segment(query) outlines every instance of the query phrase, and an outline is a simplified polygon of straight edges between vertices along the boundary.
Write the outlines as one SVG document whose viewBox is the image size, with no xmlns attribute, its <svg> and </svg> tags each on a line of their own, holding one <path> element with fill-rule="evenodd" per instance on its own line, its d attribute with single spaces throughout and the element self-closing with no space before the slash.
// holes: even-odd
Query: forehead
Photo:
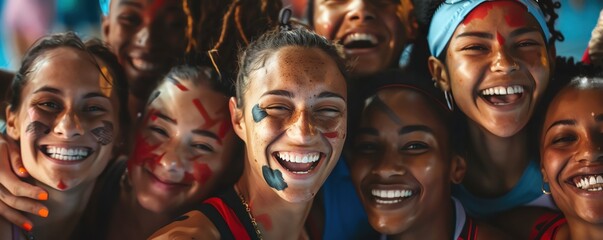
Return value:
<svg viewBox="0 0 603 240">
<path fill-rule="evenodd" d="M 538 23 L 534 17 L 529 13 L 524 5 L 518 2 L 512 1 L 489 1 L 481 4 L 471 11 L 465 18 L 459 27 L 487 27 L 482 24 L 486 22 L 497 24 L 502 24 L 503 26 L 516 27 L 534 26 L 539 27 Z"/>
<path fill-rule="evenodd" d="M 30 84 L 42 84 L 61 83 L 67 86 L 80 86 L 85 84 L 89 84 L 100 88 L 100 72 L 99 67 L 103 67 L 104 63 L 98 58 L 94 59 L 87 53 L 83 51 L 69 47 L 61 47 L 49 50 L 37 58 L 31 68 Z M 95 60 L 98 64 L 98 66 L 94 62 Z M 74 85 L 67 85 L 69 84 L 76 84 Z"/>
<path fill-rule="evenodd" d="M 282 88 L 294 90 L 297 92 L 306 90 L 327 91 L 331 91 L 346 97 L 346 83 L 343 75 L 334 60 L 323 51 L 317 48 L 293 47 L 283 47 L 266 59 L 263 65 L 251 73 L 249 89 L 266 91 L 278 88 Z"/>
<path fill-rule="evenodd" d="M 155 99 L 151 99 L 146 111 L 148 112 L 152 109 L 167 113 L 171 113 L 177 115 L 171 117 L 177 117 L 198 118 L 201 110 L 212 115 L 219 111 L 227 105 L 228 101 L 228 97 L 219 92 L 213 90 L 208 81 L 202 80 L 195 84 L 191 80 L 174 77 L 174 79 L 165 79 L 161 85 L 157 87 L 156 91 L 159 95 Z M 204 76 L 198 76 L 204 78 Z"/>
<path fill-rule="evenodd" d="M 552 101 L 547 111 L 546 120 L 547 123 L 561 117 L 565 116 L 574 118 L 576 117 L 597 115 L 603 113 L 603 89 L 599 88 L 584 89 L 566 88 L 559 92 Z"/>
<path fill-rule="evenodd" d="M 166 10 L 164 11 L 182 9 L 182 0 L 111 0 L 111 8 L 116 7 L 125 6 L 129 6 L 139 8 L 143 10 L 147 10 L 149 11 L 156 12 L 160 10 Z"/>
<path fill-rule="evenodd" d="M 403 88 L 392 88 L 378 91 L 377 97 L 393 112 L 403 125 L 413 125 L 417 124 L 426 125 L 435 130 L 445 130 L 445 125 L 444 120 L 438 111 L 439 106 L 437 106 L 423 94 L 411 89 Z M 363 118 L 367 117 L 371 118 L 373 116 L 381 118 L 384 117 L 392 118 L 392 116 L 387 116 L 386 111 L 373 100 L 367 107 L 363 114 Z"/>
</svg>

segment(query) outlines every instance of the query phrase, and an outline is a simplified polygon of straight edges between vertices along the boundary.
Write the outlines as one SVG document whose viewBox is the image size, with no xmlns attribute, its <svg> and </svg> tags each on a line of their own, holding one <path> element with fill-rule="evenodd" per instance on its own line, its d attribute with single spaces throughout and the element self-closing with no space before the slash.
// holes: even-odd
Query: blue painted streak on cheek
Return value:
<svg viewBox="0 0 603 240">
<path fill-rule="evenodd" d="M 259 107 L 259 104 L 257 104 L 253 106 L 252 111 L 252 115 L 253 119 L 256 123 L 259 122 L 267 116 L 267 112 L 263 109 Z"/>
<path fill-rule="evenodd" d="M 274 170 L 265 165 L 262 168 L 263 176 L 265 180 L 268 184 L 271 187 L 279 191 L 281 191 L 287 188 L 288 186 L 286 182 L 284 180 L 280 171 L 281 170 Z"/>
</svg>

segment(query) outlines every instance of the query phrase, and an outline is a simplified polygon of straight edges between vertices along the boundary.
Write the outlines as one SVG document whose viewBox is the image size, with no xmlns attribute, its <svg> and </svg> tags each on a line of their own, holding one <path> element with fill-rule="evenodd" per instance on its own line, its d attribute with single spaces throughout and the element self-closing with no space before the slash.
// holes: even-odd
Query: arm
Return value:
<svg viewBox="0 0 603 240">
<path fill-rule="evenodd" d="M 32 226 L 32 221 L 24 216 L 20 211 L 28 212 L 39 216 L 40 209 L 48 209 L 36 200 L 48 200 L 48 193 L 39 187 L 33 186 L 19 179 L 19 177 L 27 177 L 28 175 L 21 161 L 18 148 L 16 144 L 5 136 L 0 135 L 0 217 L 4 218 L 8 221 L 27 230 L 31 230 Z"/>
<path fill-rule="evenodd" d="M 162 239 L 183 239 L 220 239 L 220 235 L 213 223 L 204 214 L 199 211 L 193 210 L 181 216 L 173 222 L 163 227 L 154 233 L 149 239 L 159 240 Z"/>
</svg>

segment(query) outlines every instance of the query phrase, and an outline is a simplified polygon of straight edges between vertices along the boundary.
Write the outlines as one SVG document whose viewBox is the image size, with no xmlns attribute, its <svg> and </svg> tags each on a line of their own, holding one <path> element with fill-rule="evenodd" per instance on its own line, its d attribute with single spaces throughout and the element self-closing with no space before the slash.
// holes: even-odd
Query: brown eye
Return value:
<svg viewBox="0 0 603 240">
<path fill-rule="evenodd" d="M 561 146 L 568 145 L 576 141 L 577 141 L 577 137 L 574 135 L 560 135 L 562 136 L 557 136 L 553 138 L 551 142 L 553 144 L 551 145 Z"/>
<path fill-rule="evenodd" d="M 53 112 L 57 112 L 61 110 L 62 108 L 63 107 L 59 104 L 55 102 L 51 101 L 44 101 L 46 102 L 41 102 L 37 104 L 38 107 L 44 110 Z"/>
<path fill-rule="evenodd" d="M 354 152 L 360 154 L 373 154 L 377 152 L 378 152 L 379 148 L 378 144 L 374 142 L 362 141 L 364 142 L 359 142 L 355 144 L 354 145 Z"/>
<path fill-rule="evenodd" d="M 156 133 L 160 135 L 165 137 L 169 137 L 169 134 L 163 129 L 157 126 L 149 126 L 149 128 L 151 131 Z"/>
<path fill-rule="evenodd" d="M 207 144 L 192 144 L 191 147 L 193 147 L 195 149 L 199 150 L 203 152 L 211 153 L 215 152 L 214 148 L 211 145 Z"/>
<path fill-rule="evenodd" d="M 411 154 L 419 154 L 425 152 L 429 149 L 429 145 L 423 142 L 410 142 L 402 147 L 400 150 Z"/>
</svg>

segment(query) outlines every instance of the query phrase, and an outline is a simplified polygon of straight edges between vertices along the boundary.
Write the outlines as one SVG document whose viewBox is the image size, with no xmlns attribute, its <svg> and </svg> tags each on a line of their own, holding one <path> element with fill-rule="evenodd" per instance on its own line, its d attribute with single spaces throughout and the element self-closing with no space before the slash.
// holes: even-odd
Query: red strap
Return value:
<svg viewBox="0 0 603 240">
<path fill-rule="evenodd" d="M 224 220 L 227 224 L 233 235 L 237 240 L 251 240 L 245 228 L 236 215 L 233 210 L 224 203 L 221 198 L 213 197 L 204 201 L 204 202 L 213 206 L 220 214 Z"/>
<path fill-rule="evenodd" d="M 530 239 L 553 239 L 558 229 L 568 221 L 564 218 L 558 213 L 547 213 L 540 216 L 535 223 L 532 228 L 530 235 Z"/>
</svg>

